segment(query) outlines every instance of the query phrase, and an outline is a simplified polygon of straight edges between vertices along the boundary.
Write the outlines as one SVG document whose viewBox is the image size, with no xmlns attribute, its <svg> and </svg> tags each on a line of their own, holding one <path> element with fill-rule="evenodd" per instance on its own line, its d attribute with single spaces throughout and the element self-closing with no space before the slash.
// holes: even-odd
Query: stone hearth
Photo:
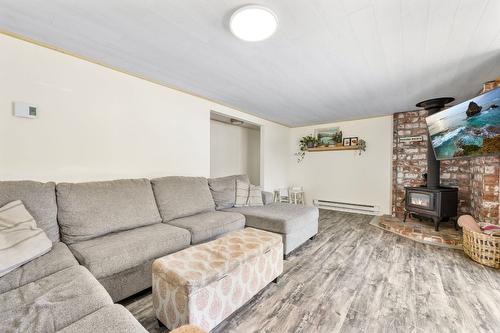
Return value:
<svg viewBox="0 0 500 333">
<path fill-rule="evenodd" d="M 453 223 L 449 222 L 443 222 L 440 227 L 440 232 L 435 232 L 433 223 L 430 221 L 420 221 L 409 217 L 404 224 L 402 218 L 385 215 L 380 217 L 374 218 L 371 224 L 385 230 L 413 240 L 418 242 L 451 248 L 462 249 L 462 230 L 458 231 L 454 229 Z"/>
</svg>

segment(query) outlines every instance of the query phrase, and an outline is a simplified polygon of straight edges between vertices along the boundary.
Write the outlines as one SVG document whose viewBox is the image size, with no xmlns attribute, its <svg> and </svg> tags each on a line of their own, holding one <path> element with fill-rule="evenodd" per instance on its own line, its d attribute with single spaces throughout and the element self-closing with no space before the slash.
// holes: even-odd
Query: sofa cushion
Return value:
<svg viewBox="0 0 500 333">
<path fill-rule="evenodd" d="M 152 262 L 157 259 L 151 259 L 145 263 L 109 276 L 97 279 L 101 284 L 105 288 L 112 298 L 115 303 L 144 290 L 151 287 L 152 280 L 151 279 L 151 268 Z"/>
<path fill-rule="evenodd" d="M 181 177 L 173 176 L 171 177 L 156 178 L 151 180 L 155 196 L 162 218 L 163 222 L 167 222 L 174 219 L 193 215 L 198 213 L 212 211 L 216 208 L 208 186 L 207 179 L 200 177 Z"/>
<path fill-rule="evenodd" d="M 187 230 L 181 229 L 171 225 L 160 223 L 135 229 L 115 233 L 70 245 L 69 246 L 71 250 L 79 262 L 90 270 L 95 277 L 99 279 L 140 265 L 149 260 L 154 259 L 179 250 L 189 246 L 190 242 L 190 234 Z"/>
<path fill-rule="evenodd" d="M 127 332 L 136 333 L 147 333 L 147 331 L 134 317 L 130 312 L 121 305 L 117 304 L 106 306 L 93 313 L 88 315 L 58 332 L 63 333 L 85 333 L 89 332 L 96 333 L 108 333 L 112 332 L 129 333 Z"/>
<path fill-rule="evenodd" d="M 246 221 L 246 226 L 284 234 L 290 233 L 303 228 L 305 224 L 312 222 L 317 223 L 319 215 L 318 208 L 284 203 L 274 203 L 263 206 L 248 207 L 235 207 L 224 211 L 237 212 L 245 215 Z"/>
<path fill-rule="evenodd" d="M 57 210 L 55 190 L 55 183 L 52 182 L 46 183 L 31 181 L 0 181 L 0 207 L 8 203 L 17 200 L 21 200 L 28 211 L 36 221 L 39 228 L 43 229 L 52 242 L 59 241 L 59 227 L 57 223 Z"/>
<path fill-rule="evenodd" d="M 238 213 L 232 213 L 216 211 L 214 212 L 209 212 L 195 215 L 170 221 L 169 223 L 181 228 L 187 229 L 191 234 L 191 244 L 196 244 L 214 239 L 226 233 L 236 230 L 244 229 L 245 223 L 245 217 Z"/>
<path fill-rule="evenodd" d="M 264 205 L 266 205 L 274 202 L 274 192 L 262 191 L 262 200 Z"/>
<path fill-rule="evenodd" d="M 248 206 L 262 206 L 264 205 L 262 191 L 262 187 L 250 184 L 249 186 L 248 203 L 247 201 Z"/>
<path fill-rule="evenodd" d="M 108 234 L 112 232 L 121 231 L 162 222 L 157 208 L 149 179 L 125 179 L 121 180 L 81 183 L 61 183 L 57 185 L 57 200 L 59 209 L 58 216 L 63 241 L 69 244 L 90 239 Z"/>
<path fill-rule="evenodd" d="M 88 270 L 81 266 L 73 266 L 21 287 L 2 294 L 0 294 L 0 332 L 54 332 L 67 326 L 85 316 L 96 311 L 104 306 L 112 304 L 112 300 L 105 290 L 91 274 Z"/>
<path fill-rule="evenodd" d="M 60 242 L 57 242 L 52 244 L 52 249 L 44 255 L 35 259 L 0 278 L 0 293 L 2 293 L 19 287 L 45 277 L 69 267 L 78 265 L 78 263 L 65 244 Z"/>
<path fill-rule="evenodd" d="M 248 205 L 248 201 L 249 193 L 250 183 L 242 181 L 238 179 L 236 181 L 236 189 L 235 202 L 234 207 L 243 207 Z"/>
<path fill-rule="evenodd" d="M 215 178 L 208 179 L 209 187 L 211 191 L 217 210 L 221 209 L 230 208 L 235 205 L 236 196 L 236 180 L 240 180 L 249 183 L 249 179 L 247 175 L 233 175 L 231 176 Z"/>
<path fill-rule="evenodd" d="M 28 212 L 20 199 L 0 207 L 0 278 L 19 267 L 41 256 L 49 251 L 52 247 L 52 243 L 43 230 L 37 227 L 35 220 Z"/>
</svg>

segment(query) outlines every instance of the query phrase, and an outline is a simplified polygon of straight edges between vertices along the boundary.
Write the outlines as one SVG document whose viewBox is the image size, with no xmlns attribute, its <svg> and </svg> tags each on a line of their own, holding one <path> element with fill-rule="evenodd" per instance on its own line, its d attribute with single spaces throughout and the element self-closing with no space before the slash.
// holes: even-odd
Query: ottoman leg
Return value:
<svg viewBox="0 0 500 333">
<path fill-rule="evenodd" d="M 278 283 L 279 277 L 276 277 L 272 282 L 276 284 Z"/>
<path fill-rule="evenodd" d="M 313 240 L 316 238 L 316 235 L 313 236 L 308 239 Z"/>
<path fill-rule="evenodd" d="M 157 320 L 159 328 L 165 328 L 166 327 L 158 318 Z"/>
</svg>

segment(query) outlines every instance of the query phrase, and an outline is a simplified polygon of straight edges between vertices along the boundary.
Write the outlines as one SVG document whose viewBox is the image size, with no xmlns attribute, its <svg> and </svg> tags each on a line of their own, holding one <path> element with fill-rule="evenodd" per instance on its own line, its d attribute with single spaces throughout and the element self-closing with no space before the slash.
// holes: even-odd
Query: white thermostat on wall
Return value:
<svg viewBox="0 0 500 333">
<path fill-rule="evenodd" d="M 37 118 L 37 107 L 31 104 L 17 101 L 13 103 L 14 105 L 14 116 L 18 117 L 29 118 Z"/>
</svg>

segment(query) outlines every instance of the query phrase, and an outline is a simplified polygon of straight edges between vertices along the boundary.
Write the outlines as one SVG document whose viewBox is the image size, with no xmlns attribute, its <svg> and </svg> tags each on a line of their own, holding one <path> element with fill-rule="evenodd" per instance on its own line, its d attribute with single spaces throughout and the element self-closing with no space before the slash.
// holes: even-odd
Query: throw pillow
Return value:
<svg viewBox="0 0 500 333">
<path fill-rule="evenodd" d="M 250 184 L 241 180 L 237 179 L 236 182 L 236 198 L 234 207 L 243 207 L 248 205 L 248 201 L 249 191 Z"/>
<path fill-rule="evenodd" d="M 7 204 L 0 208 L 0 277 L 8 273 L 26 263 L 50 251 L 52 247 L 52 243 L 43 230 L 37 227 L 35 220 L 26 209 L 24 205 L 20 200 L 16 200 Z"/>
<path fill-rule="evenodd" d="M 262 189 L 260 186 L 252 185 L 250 184 L 249 188 L 248 205 L 249 206 L 262 206 L 264 205 L 262 197 Z"/>
<path fill-rule="evenodd" d="M 212 178 L 208 179 L 209 188 L 210 188 L 217 210 L 232 208 L 235 204 L 236 182 L 238 179 L 242 181 L 249 182 L 248 175 L 235 175 L 229 176 L 216 178 Z"/>
</svg>

